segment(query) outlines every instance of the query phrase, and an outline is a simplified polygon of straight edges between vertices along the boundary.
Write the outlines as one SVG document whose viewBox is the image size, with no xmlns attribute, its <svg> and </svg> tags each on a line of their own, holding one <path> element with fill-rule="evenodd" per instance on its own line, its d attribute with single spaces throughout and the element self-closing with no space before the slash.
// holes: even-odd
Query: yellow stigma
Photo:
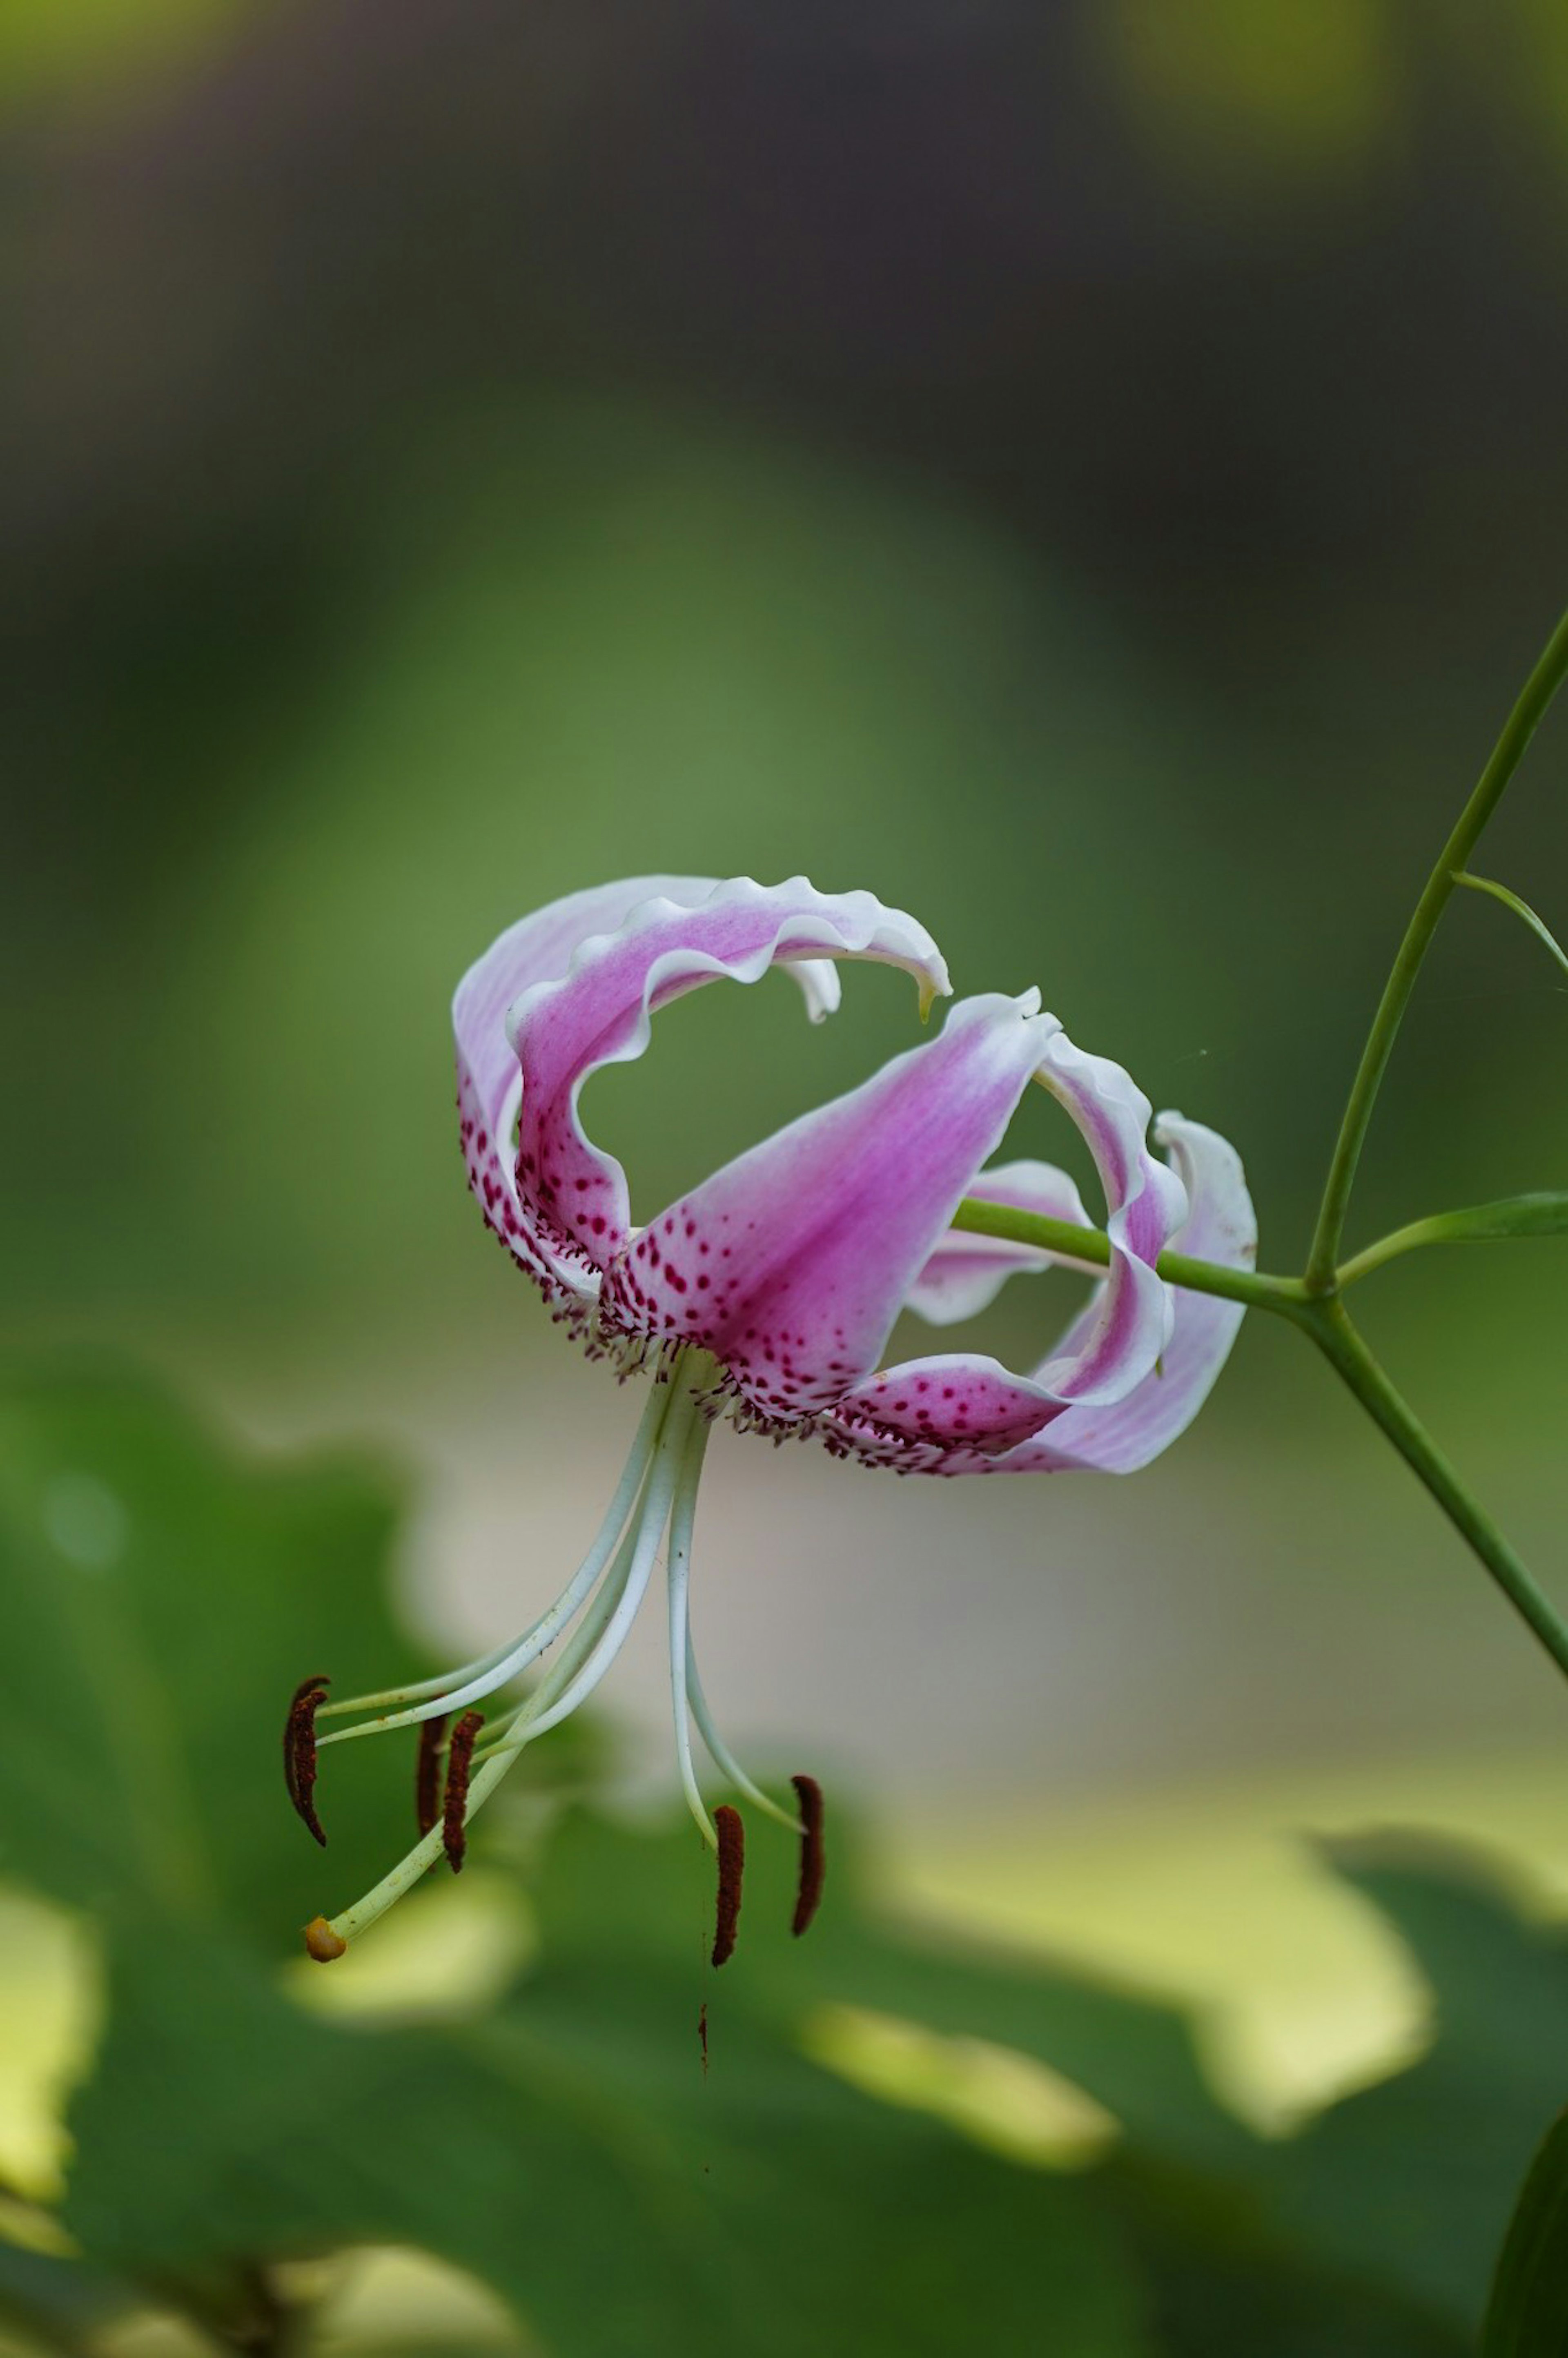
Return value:
<svg viewBox="0 0 1568 2358">
<path fill-rule="evenodd" d="M 348 1944 L 333 1929 L 324 1917 L 318 1915 L 305 1929 L 305 1944 L 310 1957 L 319 1963 L 332 1962 L 345 1953 Z"/>
</svg>

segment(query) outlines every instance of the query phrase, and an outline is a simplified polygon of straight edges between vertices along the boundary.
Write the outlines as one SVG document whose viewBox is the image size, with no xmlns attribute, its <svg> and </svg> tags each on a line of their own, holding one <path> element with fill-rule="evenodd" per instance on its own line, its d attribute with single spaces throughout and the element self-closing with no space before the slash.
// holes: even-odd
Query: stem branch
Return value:
<svg viewBox="0 0 1568 2358">
<path fill-rule="evenodd" d="M 1104 1231 L 1007 1206 L 967 1198 L 960 1204 L 951 1224 L 954 1228 L 1036 1247 L 1071 1263 L 1094 1270 L 1108 1266 L 1111 1244 Z M 1311 1299 L 1303 1282 L 1225 1266 L 1167 1250 L 1155 1263 L 1159 1274 L 1172 1285 L 1288 1314 Z"/>
<path fill-rule="evenodd" d="M 1506 789 L 1530 739 L 1568 670 L 1568 614 L 1564 614 L 1550 639 L 1506 723 L 1491 756 L 1438 859 L 1411 918 L 1381 998 L 1354 1082 L 1330 1164 L 1306 1272 L 1307 1286 L 1316 1295 L 1333 1293 L 1346 1217 L 1359 1157 L 1397 1033 L 1437 924 L 1475 846 Z"/>
</svg>

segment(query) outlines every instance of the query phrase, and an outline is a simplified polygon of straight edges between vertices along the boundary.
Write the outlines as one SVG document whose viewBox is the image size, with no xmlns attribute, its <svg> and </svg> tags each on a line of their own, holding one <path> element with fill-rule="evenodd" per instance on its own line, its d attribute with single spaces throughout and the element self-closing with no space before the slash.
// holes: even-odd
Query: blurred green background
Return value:
<svg viewBox="0 0 1568 2358">
<path fill-rule="evenodd" d="M 357 1441 L 402 1458 L 414 1507 L 395 1553 L 403 1616 L 427 1644 L 470 1651 L 552 1595 L 614 1478 L 635 1405 L 569 1349 L 485 1238 L 455 1151 L 447 1001 L 461 969 L 514 914 L 589 882 L 653 869 L 869 886 L 930 924 L 962 990 L 1040 988 L 1073 1034 L 1241 1146 L 1274 1269 L 1299 1261 L 1353 1057 L 1418 883 L 1565 594 L 1568 29 L 1547 0 L 1417 9 L 1388 0 L 668 5 L 435 0 L 15 0 L 0 17 L 5 345 L 0 526 L 10 599 L 0 1007 L 12 1108 L 0 1184 L 9 1364 L 149 1369 L 253 1444 Z M 1421 1974 L 1300 1837 L 1390 1819 L 1486 1836 L 1550 1911 L 1568 1903 L 1558 1686 L 1444 1525 L 1293 1337 L 1250 1322 L 1210 1410 L 1171 1457 L 1130 1483 L 906 1484 L 733 1439 L 712 1453 L 696 1574 L 709 1691 L 748 1757 L 812 1763 L 870 1814 L 884 1887 L 941 1920 L 1011 1934 L 1200 2006 L 1205 2061 L 1226 2102 L 1270 2126 L 1382 2069 L 1421 2036 Z M 1568 993 L 1524 930 L 1479 900 L 1451 912 L 1387 1089 L 1355 1213 L 1357 1238 L 1433 1208 L 1563 1181 Z M 1561 1573 L 1563 1258 L 1552 1245 L 1402 1263 L 1365 1297 L 1371 1339 L 1548 1583 Z M 912 1038 L 903 982 L 851 969 L 841 1014 L 813 1032 L 783 986 L 702 994 L 662 1017 L 649 1058 L 595 1082 L 588 1104 L 645 1210 Z M 81 1986 L 29 1914 L 0 2113 L 0 2172 L 50 2180 L 57 2084 L 87 2038 Z M 1482 864 L 1568 923 L 1562 725 L 1531 757 Z M 627 1790 L 666 1779 L 660 1647 L 644 1632 L 607 1696 Z M 982 1339 L 1027 1362 L 1074 1298 L 1060 1280 L 1015 1286 Z M 1017 1150 L 1072 1157 L 1044 1106 L 1020 1119 Z"/>
</svg>

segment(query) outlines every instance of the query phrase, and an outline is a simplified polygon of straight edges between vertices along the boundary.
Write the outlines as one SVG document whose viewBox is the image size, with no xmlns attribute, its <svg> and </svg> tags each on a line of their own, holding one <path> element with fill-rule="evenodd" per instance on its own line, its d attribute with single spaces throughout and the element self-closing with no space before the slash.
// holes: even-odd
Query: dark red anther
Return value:
<svg viewBox="0 0 1568 2358">
<path fill-rule="evenodd" d="M 432 1830 L 442 1816 L 440 1765 L 442 1744 L 449 1715 L 442 1714 L 421 1722 L 416 1779 L 416 1803 L 418 1830 L 422 1837 Z"/>
<path fill-rule="evenodd" d="M 814 1778 L 800 1773 L 791 1779 L 799 1806 L 801 1824 L 801 1845 L 796 1902 L 791 1930 L 796 1938 L 806 1931 L 818 1909 L 825 1877 L 824 1801 L 820 1786 Z"/>
<path fill-rule="evenodd" d="M 484 1715 L 477 1711 L 465 1711 L 453 1728 L 449 1743 L 442 1818 L 443 1847 L 454 1875 L 461 1871 L 466 1853 L 466 1815 L 471 1757 L 478 1734 L 484 1725 Z"/>
<path fill-rule="evenodd" d="M 741 1900 L 744 1857 L 744 1828 L 739 1811 L 727 1804 L 716 1808 L 714 1821 L 718 1842 L 718 1866 L 719 1872 L 715 1937 L 711 1953 L 711 1963 L 716 1968 L 723 1965 L 734 1952 Z"/>
<path fill-rule="evenodd" d="M 330 1678 L 319 1673 L 300 1682 L 292 1698 L 285 1727 L 283 1743 L 287 1789 L 294 1808 L 318 1843 L 325 1847 L 327 1839 L 315 1808 L 313 1791 L 317 1778 L 317 1743 L 314 1719 L 330 1689 Z"/>
</svg>

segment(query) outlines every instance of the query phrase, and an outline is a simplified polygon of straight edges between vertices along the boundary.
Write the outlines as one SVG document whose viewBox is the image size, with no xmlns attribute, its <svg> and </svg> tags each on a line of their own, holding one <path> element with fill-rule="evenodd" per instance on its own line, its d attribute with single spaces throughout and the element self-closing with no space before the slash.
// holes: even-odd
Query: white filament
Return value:
<svg viewBox="0 0 1568 2358">
<path fill-rule="evenodd" d="M 438 1679 L 427 1680 L 402 1691 L 414 1706 L 329 1733 L 319 1739 L 320 1747 L 373 1734 L 385 1733 L 463 1708 L 513 1681 L 546 1650 L 583 1604 L 616 1548 L 643 1485 L 649 1461 L 658 1445 L 676 1395 L 671 1386 L 654 1386 L 611 1502 L 589 1551 L 557 1600 L 517 1640 Z M 391 1693 L 384 1696 L 368 1696 L 326 1707 L 338 1712 L 402 1697 Z"/>
</svg>

